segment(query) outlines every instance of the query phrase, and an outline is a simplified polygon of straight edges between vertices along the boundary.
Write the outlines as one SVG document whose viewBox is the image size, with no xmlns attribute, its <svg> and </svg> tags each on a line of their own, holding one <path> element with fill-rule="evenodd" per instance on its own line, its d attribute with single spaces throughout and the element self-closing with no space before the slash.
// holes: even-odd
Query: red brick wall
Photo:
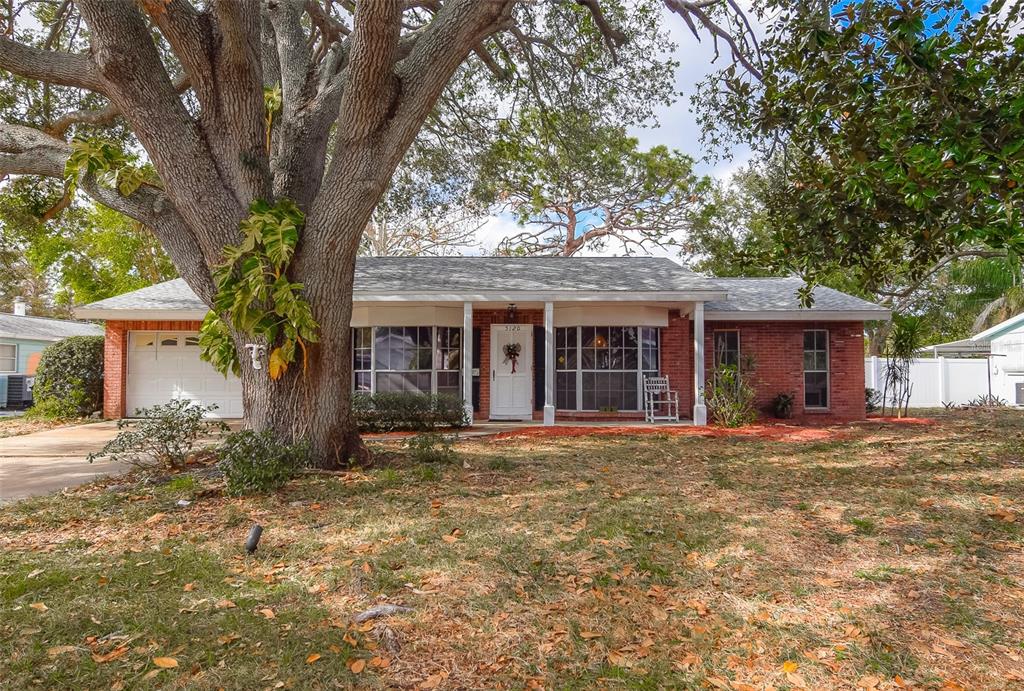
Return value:
<svg viewBox="0 0 1024 691">
<path fill-rule="evenodd" d="M 673 309 L 669 314 L 669 326 L 660 330 L 660 346 L 661 372 L 668 377 L 671 388 L 678 392 L 680 404 L 680 418 L 692 419 L 694 398 L 693 391 L 693 334 L 689 317 Z"/>
<path fill-rule="evenodd" d="M 198 321 L 161 321 L 132 320 L 128 321 L 106 321 L 104 349 L 104 397 L 103 414 L 106 419 L 115 419 L 123 417 L 125 413 L 125 400 L 127 367 L 128 331 L 197 331 L 202 323 Z"/>
<path fill-rule="evenodd" d="M 705 364 L 707 381 L 713 376 L 713 333 L 717 330 L 739 330 L 741 362 L 752 356 L 754 368 L 748 377 L 757 394 L 757 406 L 770 418 L 772 401 L 778 393 L 794 394 L 794 419 L 807 422 L 825 422 L 857 420 L 865 418 L 864 397 L 864 350 L 862 322 L 719 322 L 705 321 Z M 827 329 L 829 333 L 829 395 L 830 405 L 827 411 L 805 411 L 803 395 L 803 332 L 807 329 Z"/>
<path fill-rule="evenodd" d="M 712 377 L 713 334 L 716 329 L 738 329 L 740 333 L 741 355 L 754 357 L 755 367 L 752 375 L 759 407 L 769 407 L 777 392 L 795 393 L 795 419 L 813 422 L 855 420 L 864 418 L 863 326 L 861 322 L 718 322 L 706 321 L 705 328 L 706 378 Z M 117 419 L 125 414 L 128 331 L 195 331 L 201 326 L 199 321 L 137 321 L 107 321 L 105 340 L 104 417 Z M 693 401 L 693 355 L 691 322 L 688 316 L 672 310 L 667 328 L 661 328 L 661 368 L 680 395 L 681 416 L 691 418 Z M 827 412 L 803 411 L 802 331 L 809 328 L 829 329 L 830 365 L 830 408 Z M 473 323 L 481 335 L 480 419 L 486 419 L 489 410 L 490 366 L 490 325 L 508 323 L 505 309 L 474 310 Z M 543 324 L 543 310 L 519 310 L 515 322 L 532 326 Z M 608 418 L 608 414 L 563 411 L 557 417 L 562 420 Z M 636 419 L 637 413 L 621 413 L 619 419 Z M 540 420 L 540 410 L 533 416 Z"/>
</svg>

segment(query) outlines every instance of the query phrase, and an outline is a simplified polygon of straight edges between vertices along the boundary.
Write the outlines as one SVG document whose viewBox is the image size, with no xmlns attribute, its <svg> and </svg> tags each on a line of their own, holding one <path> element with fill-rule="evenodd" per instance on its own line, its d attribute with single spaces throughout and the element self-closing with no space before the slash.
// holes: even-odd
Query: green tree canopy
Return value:
<svg viewBox="0 0 1024 691">
<path fill-rule="evenodd" d="M 769 0 L 758 7 L 769 29 L 762 44 L 763 82 L 730 66 L 705 84 L 697 100 L 709 145 L 738 141 L 750 144 L 764 161 L 778 161 L 786 171 L 768 200 L 774 263 L 817 281 L 834 270 L 857 272 L 866 290 L 895 294 L 911 290 L 957 257 L 998 255 L 1023 251 L 1022 212 L 1024 173 L 1024 37 L 1013 32 L 1021 20 L 1021 3 L 997 2 L 971 15 L 960 0 L 855 0 L 837 5 Z"/>
</svg>

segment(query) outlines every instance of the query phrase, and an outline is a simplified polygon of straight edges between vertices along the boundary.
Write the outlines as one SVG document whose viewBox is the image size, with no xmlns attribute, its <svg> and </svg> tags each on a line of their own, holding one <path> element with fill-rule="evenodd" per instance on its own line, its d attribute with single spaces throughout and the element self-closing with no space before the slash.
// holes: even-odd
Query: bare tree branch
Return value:
<svg viewBox="0 0 1024 691">
<path fill-rule="evenodd" d="M 63 138 L 72 126 L 81 124 L 96 126 L 104 126 L 112 124 L 122 113 L 114 104 L 109 104 L 103 108 L 72 111 L 64 114 L 53 123 L 45 128 L 45 132 L 54 136 Z M 174 87 L 179 94 L 187 90 L 191 85 L 190 78 L 186 75 L 174 80 Z"/>
<path fill-rule="evenodd" d="M 755 37 L 744 13 L 735 3 L 730 1 L 726 4 L 740 19 L 746 28 L 743 48 L 730 31 L 713 20 L 705 10 L 715 4 L 726 5 L 725 0 L 704 1 L 680 0 L 664 0 L 667 7 L 675 13 L 681 16 L 698 40 L 700 36 L 693 21 L 695 17 L 711 35 L 715 41 L 717 55 L 717 41 L 722 40 L 730 47 L 732 59 L 740 64 L 754 77 L 759 80 L 763 79 L 760 54 Z"/>
<path fill-rule="evenodd" d="M 48 83 L 85 89 L 99 93 L 104 93 L 104 82 L 94 63 L 85 55 L 37 49 L 8 38 L 0 37 L 0 68 L 27 78 L 39 80 Z"/>
</svg>

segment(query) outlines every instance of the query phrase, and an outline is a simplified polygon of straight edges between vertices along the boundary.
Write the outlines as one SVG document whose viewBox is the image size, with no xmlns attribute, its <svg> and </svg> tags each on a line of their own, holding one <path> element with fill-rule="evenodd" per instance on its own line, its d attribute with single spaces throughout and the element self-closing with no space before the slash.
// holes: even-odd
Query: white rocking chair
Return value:
<svg viewBox="0 0 1024 691">
<path fill-rule="evenodd" d="M 644 378 L 644 400 L 645 420 L 649 422 L 666 421 L 679 422 L 679 405 L 678 392 L 670 389 L 668 376 L 649 376 Z"/>
</svg>

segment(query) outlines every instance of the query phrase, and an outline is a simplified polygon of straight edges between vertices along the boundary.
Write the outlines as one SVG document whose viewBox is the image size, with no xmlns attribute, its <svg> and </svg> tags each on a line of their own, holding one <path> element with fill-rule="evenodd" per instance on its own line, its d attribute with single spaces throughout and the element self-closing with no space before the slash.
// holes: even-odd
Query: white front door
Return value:
<svg viewBox="0 0 1024 691">
<path fill-rule="evenodd" d="M 490 343 L 490 419 L 528 419 L 532 418 L 533 362 L 533 329 L 532 325 L 514 324 L 499 324 L 491 326 Z M 509 356 L 517 350 L 519 355 L 513 358 Z"/>
</svg>

